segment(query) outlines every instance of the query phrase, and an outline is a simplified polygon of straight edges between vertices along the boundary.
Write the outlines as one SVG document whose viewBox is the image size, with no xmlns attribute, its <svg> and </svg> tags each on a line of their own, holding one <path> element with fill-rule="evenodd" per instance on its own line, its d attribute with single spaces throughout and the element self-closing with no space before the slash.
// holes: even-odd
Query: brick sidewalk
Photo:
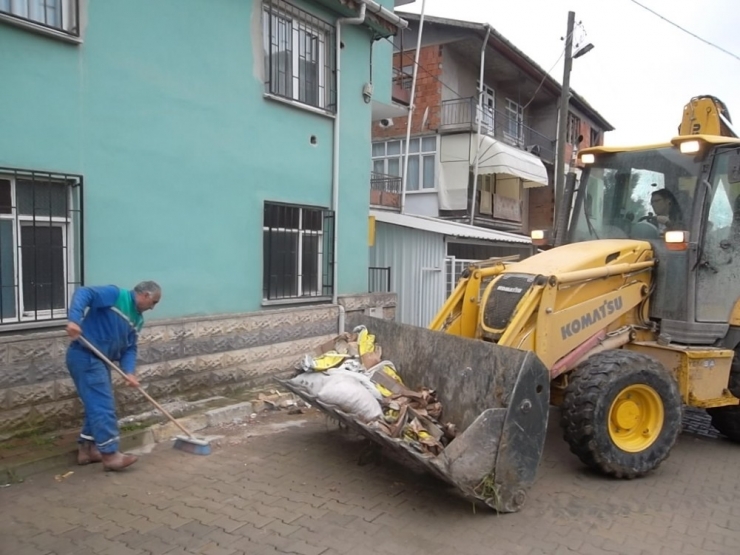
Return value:
<svg viewBox="0 0 740 555">
<path fill-rule="evenodd" d="M 485 554 L 662 554 L 737 553 L 740 548 L 740 447 L 723 440 L 682 435 L 671 457 L 649 477 L 632 481 L 609 480 L 585 470 L 564 444 L 553 412 L 543 463 L 524 509 L 520 513 L 497 516 L 481 509 L 474 513 L 470 504 L 457 497 L 453 490 L 426 475 L 418 476 L 390 462 L 357 466 L 357 458 L 364 442 L 349 436 L 312 411 L 306 415 L 280 414 L 223 439 L 210 457 L 199 457 L 160 447 L 125 473 L 104 473 L 98 465 L 69 468 L 75 473 L 58 483 L 53 473 L 39 474 L 25 483 L 0 490 L 0 555 L 86 554 L 105 555 L 207 554 L 211 555 L 296 553 L 300 555 L 377 554 L 474 555 Z"/>
</svg>

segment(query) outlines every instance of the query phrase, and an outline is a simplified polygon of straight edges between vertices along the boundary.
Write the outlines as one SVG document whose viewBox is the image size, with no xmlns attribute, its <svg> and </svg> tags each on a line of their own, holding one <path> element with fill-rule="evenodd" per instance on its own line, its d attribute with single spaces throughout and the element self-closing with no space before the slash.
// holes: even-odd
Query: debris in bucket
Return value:
<svg viewBox="0 0 740 555">
<path fill-rule="evenodd" d="M 418 391 L 407 388 L 392 361 L 384 359 L 381 346 L 375 343 L 375 336 L 369 333 L 365 326 L 359 326 L 351 333 L 344 333 L 318 347 L 313 353 L 305 355 L 297 367 L 297 373 L 289 382 L 324 404 L 335 407 L 388 436 L 402 440 L 421 453 L 439 455 L 456 434 L 454 424 L 440 424 L 443 410 L 434 390 L 422 386 Z"/>
</svg>

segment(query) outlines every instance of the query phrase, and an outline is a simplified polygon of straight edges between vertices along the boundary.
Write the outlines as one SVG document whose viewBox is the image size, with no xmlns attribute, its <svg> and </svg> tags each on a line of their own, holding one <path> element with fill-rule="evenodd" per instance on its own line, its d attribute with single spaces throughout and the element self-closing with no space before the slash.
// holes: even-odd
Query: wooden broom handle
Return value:
<svg viewBox="0 0 740 555">
<path fill-rule="evenodd" d="M 186 429 L 167 411 L 154 399 L 140 386 L 136 386 L 140 393 L 182 431 L 187 434 L 190 438 L 194 438 L 193 434 Z M 79 340 L 89 349 L 109 366 L 116 371 L 128 382 L 127 374 L 112 362 L 83 336 L 80 335 Z"/>
</svg>

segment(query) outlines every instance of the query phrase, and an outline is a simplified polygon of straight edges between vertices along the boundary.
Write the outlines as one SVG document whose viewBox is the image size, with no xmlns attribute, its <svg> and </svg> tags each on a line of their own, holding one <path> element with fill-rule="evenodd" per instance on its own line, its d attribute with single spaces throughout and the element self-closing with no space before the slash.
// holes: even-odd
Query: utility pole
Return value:
<svg viewBox="0 0 740 555">
<path fill-rule="evenodd" d="M 555 218 L 556 226 L 565 207 L 562 206 L 564 197 L 563 193 L 565 174 L 565 149 L 567 138 L 567 127 L 569 116 L 570 78 L 572 63 L 572 51 L 575 16 L 574 11 L 569 11 L 566 36 L 564 68 L 558 120 L 557 149 L 555 168 Z M 556 234 L 561 234 L 564 230 L 556 229 Z"/>
</svg>

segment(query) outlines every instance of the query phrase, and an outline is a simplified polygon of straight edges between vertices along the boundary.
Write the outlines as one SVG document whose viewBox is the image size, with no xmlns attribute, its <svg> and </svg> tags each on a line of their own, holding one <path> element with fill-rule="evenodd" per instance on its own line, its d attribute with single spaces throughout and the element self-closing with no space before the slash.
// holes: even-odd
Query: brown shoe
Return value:
<svg viewBox="0 0 740 555">
<path fill-rule="evenodd" d="M 78 450 L 77 461 L 78 465 L 86 465 L 92 462 L 90 448 L 91 444 L 87 442 L 82 443 L 78 443 Z"/>
<path fill-rule="evenodd" d="M 137 456 L 125 453 L 117 452 L 108 454 L 102 452 L 101 454 L 104 470 L 120 471 L 133 464 L 138 460 Z"/>
</svg>

